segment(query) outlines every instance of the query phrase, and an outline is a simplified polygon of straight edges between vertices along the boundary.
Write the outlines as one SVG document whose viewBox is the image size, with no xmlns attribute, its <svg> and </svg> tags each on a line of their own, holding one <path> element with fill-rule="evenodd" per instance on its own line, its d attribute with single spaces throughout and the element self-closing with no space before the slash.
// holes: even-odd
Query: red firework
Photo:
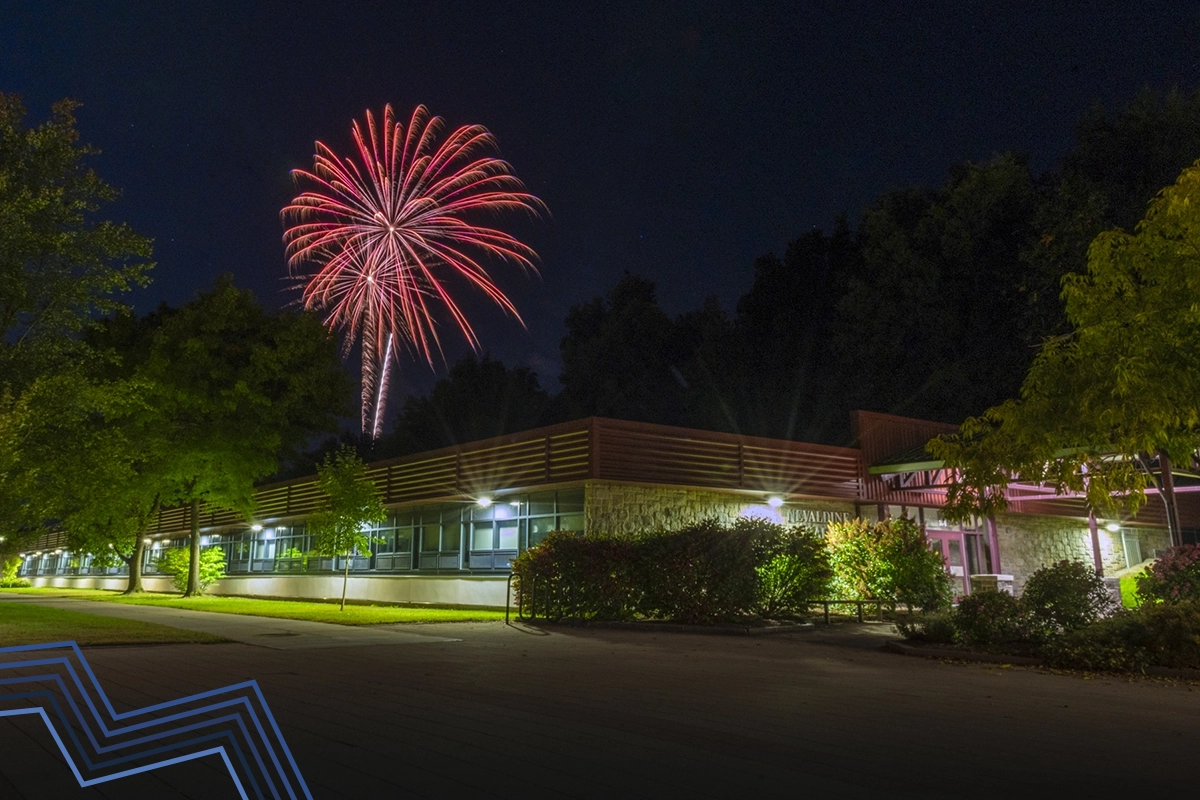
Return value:
<svg viewBox="0 0 1200 800">
<path fill-rule="evenodd" d="M 303 306 L 325 312 L 327 325 L 344 329 L 346 352 L 361 334 L 363 362 L 362 424 L 364 433 L 377 437 L 387 392 L 388 366 L 399 340 L 433 364 L 433 351 L 441 352 L 436 312 L 445 312 L 475 350 L 479 340 L 444 280 L 449 277 L 467 280 L 520 322 L 518 311 L 489 275 L 480 259 L 497 258 L 536 273 L 534 250 L 503 231 L 468 221 L 481 213 L 520 210 L 537 215 L 545 206 L 518 181 L 508 163 L 491 155 L 496 149 L 494 137 L 481 125 L 461 126 L 437 146 L 444 120 L 418 105 L 405 132 L 387 105 L 379 126 L 367 110 L 365 133 L 357 120 L 351 125 L 358 158 L 342 158 L 318 140 L 313 171 L 293 170 L 298 185 L 309 185 L 283 209 L 284 239 L 291 273 L 303 281 Z"/>
</svg>

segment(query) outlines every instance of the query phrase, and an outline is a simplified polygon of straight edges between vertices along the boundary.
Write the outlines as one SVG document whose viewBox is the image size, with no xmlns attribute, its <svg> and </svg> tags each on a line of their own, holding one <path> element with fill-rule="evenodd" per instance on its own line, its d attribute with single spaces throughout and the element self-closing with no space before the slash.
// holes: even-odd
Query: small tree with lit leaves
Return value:
<svg viewBox="0 0 1200 800">
<path fill-rule="evenodd" d="M 343 557 L 345 561 L 343 587 L 340 609 L 344 610 L 351 553 L 356 551 L 367 552 L 373 540 L 367 532 L 369 525 L 381 523 L 387 515 L 373 481 L 367 476 L 367 469 L 352 448 L 344 446 L 335 454 L 328 454 L 318 472 L 317 487 L 326 495 L 322 505 L 309 519 L 308 526 L 313 539 L 313 551 L 320 555 Z"/>
</svg>

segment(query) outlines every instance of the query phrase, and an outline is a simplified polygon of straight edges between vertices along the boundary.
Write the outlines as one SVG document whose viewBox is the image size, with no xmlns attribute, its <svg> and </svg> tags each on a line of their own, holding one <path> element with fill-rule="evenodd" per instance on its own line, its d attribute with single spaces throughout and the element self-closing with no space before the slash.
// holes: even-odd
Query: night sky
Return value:
<svg viewBox="0 0 1200 800">
<path fill-rule="evenodd" d="M 477 122 L 492 130 L 519 177 L 550 206 L 551 218 L 511 226 L 542 254 L 542 278 L 524 279 L 513 269 L 494 273 L 526 318 L 528 332 L 486 303 L 467 304 L 488 349 L 511 365 L 531 365 L 554 388 L 563 318 L 570 305 L 608 291 L 625 269 L 656 281 L 664 309 L 678 314 L 715 292 L 729 311 L 751 283 L 753 260 L 846 211 L 852 218 L 890 187 L 940 184 L 950 164 L 1010 149 L 1027 156 L 1037 170 L 1053 165 L 1071 145 L 1074 121 L 1095 102 L 1119 109 L 1142 87 L 1200 86 L 1200 3 L 785 3 L 347 2 L 0 2 L 0 91 L 22 94 L 32 120 L 44 119 L 57 98 L 78 98 L 82 138 L 104 151 L 92 164 L 125 194 L 111 214 L 156 240 L 155 281 L 134 299 L 139 310 L 183 302 L 226 270 L 270 304 L 289 303 L 278 210 L 294 193 L 289 169 L 310 166 L 314 139 L 346 152 L 351 120 L 390 101 L 403 121 L 420 102 L 455 126 Z M 409 368 L 398 394 L 430 385 L 433 372 Z M 451 361 L 467 349 L 449 336 Z"/>
</svg>

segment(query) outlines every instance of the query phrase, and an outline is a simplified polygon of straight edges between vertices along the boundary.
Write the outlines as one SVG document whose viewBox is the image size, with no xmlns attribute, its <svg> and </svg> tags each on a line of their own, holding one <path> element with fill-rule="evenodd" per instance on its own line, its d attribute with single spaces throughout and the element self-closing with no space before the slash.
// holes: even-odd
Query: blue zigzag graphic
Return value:
<svg viewBox="0 0 1200 800">
<path fill-rule="evenodd" d="M 0 648 L 0 656 L 11 660 L 0 661 L 0 717 L 38 715 L 43 720 L 80 786 L 88 787 L 211 755 L 220 755 L 242 798 L 313 799 L 256 681 L 248 681 L 122 713 L 116 712 L 75 641 Z M 107 713 L 112 728 L 99 711 L 95 697 Z"/>
</svg>

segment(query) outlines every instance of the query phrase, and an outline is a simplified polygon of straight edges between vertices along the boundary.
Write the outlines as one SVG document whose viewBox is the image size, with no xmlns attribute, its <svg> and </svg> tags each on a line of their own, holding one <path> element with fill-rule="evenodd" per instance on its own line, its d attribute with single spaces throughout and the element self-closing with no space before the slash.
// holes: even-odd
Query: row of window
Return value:
<svg viewBox="0 0 1200 800">
<path fill-rule="evenodd" d="M 472 502 L 434 504 L 395 511 L 369 533 L 374 540 L 369 552 L 355 553 L 350 559 L 350 570 L 388 572 L 418 570 L 506 570 L 517 553 L 540 542 L 551 530 L 584 532 L 584 492 L 579 488 L 502 497 L 485 506 Z M 259 531 L 247 530 L 202 536 L 201 547 L 221 547 L 225 555 L 227 574 L 341 571 L 345 566 L 345 560 L 313 555 L 311 538 L 302 524 L 266 527 Z M 22 575 L 125 575 L 128 568 L 95 568 L 89 555 L 54 552 L 27 557 L 21 568 Z M 145 549 L 144 573 L 156 574 L 155 564 L 163 549 L 188 546 L 188 536 L 155 540 Z"/>
</svg>

